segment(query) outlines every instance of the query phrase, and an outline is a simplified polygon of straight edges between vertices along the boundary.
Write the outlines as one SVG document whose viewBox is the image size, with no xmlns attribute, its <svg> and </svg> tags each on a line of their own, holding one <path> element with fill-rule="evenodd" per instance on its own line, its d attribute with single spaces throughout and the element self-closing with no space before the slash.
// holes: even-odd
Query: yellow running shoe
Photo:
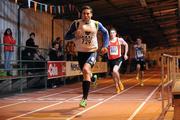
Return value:
<svg viewBox="0 0 180 120">
<path fill-rule="evenodd" d="M 144 83 L 142 82 L 141 81 L 140 86 L 144 86 Z"/>
<path fill-rule="evenodd" d="M 139 78 L 140 84 L 140 86 L 144 86 L 143 79 L 143 73 L 140 74 L 140 80 Z"/>
<path fill-rule="evenodd" d="M 116 92 L 118 95 L 121 91 L 120 88 L 116 88 Z"/>
<path fill-rule="evenodd" d="M 136 75 L 136 80 L 139 80 L 139 74 Z"/>
<path fill-rule="evenodd" d="M 120 90 L 123 91 L 124 90 L 124 86 L 120 80 L 119 84 L 120 86 Z"/>
</svg>

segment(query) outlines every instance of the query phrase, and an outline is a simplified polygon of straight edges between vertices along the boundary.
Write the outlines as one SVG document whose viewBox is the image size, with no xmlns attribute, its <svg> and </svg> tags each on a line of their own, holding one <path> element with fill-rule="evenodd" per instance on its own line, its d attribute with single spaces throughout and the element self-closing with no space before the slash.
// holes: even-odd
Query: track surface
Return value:
<svg viewBox="0 0 180 120">
<path fill-rule="evenodd" d="M 121 79 L 122 79 L 126 89 L 119 94 L 115 94 L 115 88 L 113 80 L 109 78 L 98 79 L 98 86 L 95 88 L 91 87 L 90 93 L 88 99 L 88 106 L 85 108 L 79 108 L 79 102 L 81 99 L 81 83 L 77 83 L 69 85 L 54 89 L 50 89 L 43 91 L 38 91 L 30 93 L 19 94 L 12 96 L 0 99 L 0 120 L 73 120 L 134 120 L 156 120 L 160 116 L 161 108 L 161 102 L 157 98 L 158 90 L 160 82 L 160 70 L 156 69 L 145 71 L 144 81 L 144 85 L 145 86 L 141 87 L 138 82 L 135 78 L 135 74 L 129 74 L 121 75 Z M 172 114 L 165 118 L 167 120 L 172 120 Z"/>
</svg>

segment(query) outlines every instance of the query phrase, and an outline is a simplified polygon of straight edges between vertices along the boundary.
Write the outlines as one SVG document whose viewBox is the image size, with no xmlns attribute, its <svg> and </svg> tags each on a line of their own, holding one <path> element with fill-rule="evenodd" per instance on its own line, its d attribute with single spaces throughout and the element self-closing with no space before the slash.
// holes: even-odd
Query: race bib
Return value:
<svg viewBox="0 0 180 120">
<path fill-rule="evenodd" d="M 137 50 L 137 58 L 139 58 L 143 57 L 143 52 L 142 54 L 141 50 Z"/>
<path fill-rule="evenodd" d="M 111 46 L 110 49 L 110 55 L 118 55 L 118 46 Z"/>
</svg>

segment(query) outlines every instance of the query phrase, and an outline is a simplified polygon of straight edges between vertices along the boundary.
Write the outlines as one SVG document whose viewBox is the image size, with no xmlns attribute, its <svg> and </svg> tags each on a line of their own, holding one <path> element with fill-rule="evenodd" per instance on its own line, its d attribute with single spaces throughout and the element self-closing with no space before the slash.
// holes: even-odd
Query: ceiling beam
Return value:
<svg viewBox="0 0 180 120">
<path fill-rule="evenodd" d="M 149 8 L 155 9 L 159 10 L 158 9 L 168 8 L 170 6 L 177 6 L 177 1 L 173 1 L 175 0 L 171 1 L 163 1 L 162 3 L 162 1 L 158 3 L 159 2 L 156 2 L 149 4 L 148 5 Z"/>
</svg>

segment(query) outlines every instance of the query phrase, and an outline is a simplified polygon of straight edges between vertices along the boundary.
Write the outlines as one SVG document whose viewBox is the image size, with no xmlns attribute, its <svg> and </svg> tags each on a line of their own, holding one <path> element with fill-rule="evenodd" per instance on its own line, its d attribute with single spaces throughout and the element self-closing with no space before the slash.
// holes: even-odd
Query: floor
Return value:
<svg viewBox="0 0 180 120">
<path fill-rule="evenodd" d="M 0 120 L 158 120 L 161 112 L 161 102 L 158 97 L 160 81 L 160 69 L 153 69 L 145 71 L 144 82 L 144 87 L 140 86 L 139 83 L 135 78 L 135 74 L 124 74 L 120 76 L 126 89 L 117 94 L 116 93 L 114 84 L 112 78 L 99 78 L 97 87 L 91 87 L 90 93 L 88 97 L 88 104 L 86 108 L 80 108 L 79 105 L 82 95 L 81 87 L 81 83 L 77 83 L 63 86 L 58 88 L 50 89 L 28 93 L 18 94 L 0 99 Z M 167 113 L 164 120 L 173 120 L 173 107 Z"/>
</svg>

